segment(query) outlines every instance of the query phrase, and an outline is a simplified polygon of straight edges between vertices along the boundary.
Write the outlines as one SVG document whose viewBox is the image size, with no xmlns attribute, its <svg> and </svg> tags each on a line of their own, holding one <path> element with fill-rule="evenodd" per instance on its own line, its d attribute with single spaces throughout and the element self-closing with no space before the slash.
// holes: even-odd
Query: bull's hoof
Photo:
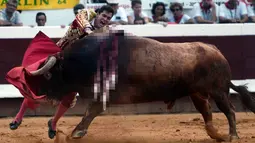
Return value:
<svg viewBox="0 0 255 143">
<path fill-rule="evenodd" d="M 56 135 L 56 131 L 52 129 L 52 120 L 51 118 L 48 122 L 48 135 L 50 139 L 53 139 Z"/>
<path fill-rule="evenodd" d="M 19 127 L 22 122 L 23 121 L 17 122 L 18 121 L 14 121 L 9 124 L 11 130 L 15 130 Z"/>
<path fill-rule="evenodd" d="M 217 141 L 215 142 L 229 142 L 230 140 L 231 139 L 223 138 L 219 138 L 215 140 Z"/>
<path fill-rule="evenodd" d="M 216 139 L 217 142 L 230 142 L 235 141 L 241 139 L 236 135 L 232 135 L 234 136 L 227 136 L 223 138 Z"/>
<path fill-rule="evenodd" d="M 236 135 L 232 135 L 234 136 L 228 136 L 224 138 L 217 139 L 217 142 L 230 142 L 235 141 L 241 139 Z"/>
<path fill-rule="evenodd" d="M 79 139 L 83 137 L 87 134 L 87 131 L 83 131 L 79 130 L 81 131 L 74 131 L 71 136 L 71 138 L 75 139 Z"/>
</svg>

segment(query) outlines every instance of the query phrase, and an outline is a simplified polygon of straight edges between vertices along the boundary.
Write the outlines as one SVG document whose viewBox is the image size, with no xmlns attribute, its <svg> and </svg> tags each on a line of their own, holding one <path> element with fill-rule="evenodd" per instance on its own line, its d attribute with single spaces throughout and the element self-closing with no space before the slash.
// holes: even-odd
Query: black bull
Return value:
<svg viewBox="0 0 255 143">
<path fill-rule="evenodd" d="M 185 43 L 161 43 L 151 39 L 134 36 L 126 36 L 123 31 L 113 33 L 96 33 L 80 40 L 66 48 L 61 54 L 63 58 L 58 59 L 53 67 L 49 71 L 52 75 L 50 79 L 46 80 L 43 88 L 49 98 L 61 99 L 67 93 L 75 91 L 79 91 L 81 97 L 89 99 L 93 99 L 93 92 L 91 92 L 94 80 L 94 76 L 97 71 L 97 63 L 100 56 L 100 49 L 102 46 L 101 42 L 106 42 L 104 53 L 111 52 L 114 38 L 118 38 L 118 55 L 117 59 L 118 71 L 118 82 L 115 90 L 110 91 L 110 101 L 107 105 L 117 103 L 122 104 L 147 102 L 156 101 L 163 101 L 168 104 L 168 108 L 171 108 L 175 100 L 185 96 L 190 96 L 196 108 L 203 116 L 205 123 L 205 128 L 209 136 L 214 139 L 221 140 L 238 139 L 236 128 L 236 124 L 234 108 L 228 98 L 230 88 L 236 91 L 240 94 L 240 99 L 245 106 L 253 112 L 255 112 L 255 101 L 253 97 L 244 86 L 236 86 L 231 83 L 231 73 L 229 65 L 227 61 L 221 53 L 215 46 L 199 42 Z M 72 137 L 79 138 L 85 135 L 90 124 L 94 118 L 103 112 L 102 103 L 103 102 L 92 100 L 91 101 L 81 122 L 77 125 L 72 134 Z M 229 124 L 229 132 L 230 138 L 225 138 L 217 132 L 212 123 L 212 113 L 209 101 L 209 98 L 213 99 L 218 107 L 227 117 Z M 107 64 L 107 70 L 109 70 L 109 64 Z M 97 39 L 101 36 L 101 40 Z"/>
</svg>

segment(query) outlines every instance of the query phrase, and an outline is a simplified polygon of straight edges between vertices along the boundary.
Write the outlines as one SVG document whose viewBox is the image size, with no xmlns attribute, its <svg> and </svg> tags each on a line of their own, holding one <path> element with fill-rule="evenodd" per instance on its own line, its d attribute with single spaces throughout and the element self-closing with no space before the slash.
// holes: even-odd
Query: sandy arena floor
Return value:
<svg viewBox="0 0 255 143">
<path fill-rule="evenodd" d="M 47 122 L 49 118 L 42 117 L 34 118 L 26 118 L 18 130 L 14 131 L 9 130 L 9 126 L 8 125 L 11 120 L 10 118 L 6 119 L 0 119 L 0 143 L 72 143 L 100 143 L 104 142 L 113 143 L 120 142 L 131 143 L 135 142 L 140 143 L 162 143 L 166 142 L 171 143 L 213 143 L 214 141 L 208 137 L 204 129 L 204 124 L 200 114 L 177 114 L 173 115 L 153 115 L 105 116 L 97 117 L 93 122 L 88 131 L 88 134 L 83 139 L 75 140 L 70 140 L 65 134 L 71 131 L 80 120 L 80 117 L 66 117 L 61 119 L 59 123 L 59 129 L 63 131 L 64 133 L 59 132 L 55 141 L 47 138 Z M 251 113 L 237 113 L 237 127 L 239 135 L 241 139 L 233 142 L 238 143 L 255 143 L 255 115 Z M 215 125 L 220 132 L 227 133 L 228 129 L 227 121 L 225 117 L 222 113 L 214 113 L 214 121 Z"/>
</svg>

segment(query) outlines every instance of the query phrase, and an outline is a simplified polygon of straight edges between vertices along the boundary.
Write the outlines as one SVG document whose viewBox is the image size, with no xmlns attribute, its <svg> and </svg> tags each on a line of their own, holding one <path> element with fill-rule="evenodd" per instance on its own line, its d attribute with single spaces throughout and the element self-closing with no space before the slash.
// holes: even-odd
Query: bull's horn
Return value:
<svg viewBox="0 0 255 143">
<path fill-rule="evenodd" d="M 41 68 L 35 71 L 30 72 L 33 76 L 40 75 L 41 75 L 48 71 L 54 66 L 56 62 L 56 58 L 53 56 L 51 56 L 48 60 L 46 64 Z"/>
</svg>

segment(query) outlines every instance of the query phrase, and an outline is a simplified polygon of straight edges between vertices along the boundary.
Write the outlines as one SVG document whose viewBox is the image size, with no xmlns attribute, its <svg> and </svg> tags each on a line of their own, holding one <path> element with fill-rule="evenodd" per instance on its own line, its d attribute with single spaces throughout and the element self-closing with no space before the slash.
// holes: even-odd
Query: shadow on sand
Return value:
<svg viewBox="0 0 255 143">
<path fill-rule="evenodd" d="M 156 143 L 154 142 L 163 143 L 199 143 L 217 143 L 216 141 L 211 139 L 197 140 L 196 141 L 184 139 L 185 140 L 170 140 L 172 141 L 166 140 L 155 140 L 143 138 L 144 139 L 136 139 L 132 138 L 128 139 L 129 138 L 121 139 L 111 139 L 113 138 L 105 139 L 101 139 L 96 137 L 88 136 L 85 137 L 80 139 L 74 139 L 70 138 L 67 134 L 60 130 L 58 130 L 56 137 L 54 141 L 54 143 Z"/>
</svg>

